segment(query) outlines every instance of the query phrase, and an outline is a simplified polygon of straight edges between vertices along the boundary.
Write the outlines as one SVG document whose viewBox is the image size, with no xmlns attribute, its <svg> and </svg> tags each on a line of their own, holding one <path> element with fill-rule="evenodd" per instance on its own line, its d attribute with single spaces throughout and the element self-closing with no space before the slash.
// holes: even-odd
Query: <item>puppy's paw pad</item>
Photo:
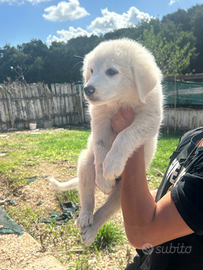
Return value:
<svg viewBox="0 0 203 270">
<path fill-rule="evenodd" d="M 92 244 L 95 239 L 97 232 L 98 231 L 94 229 L 94 225 L 93 227 L 89 226 L 86 226 L 88 227 L 83 227 L 85 228 L 81 229 L 81 237 L 84 244 L 88 246 Z"/>
<path fill-rule="evenodd" d="M 82 229 L 83 228 L 93 224 L 93 214 L 89 212 L 83 212 L 82 214 L 81 212 L 77 220 L 77 224 L 76 222 L 77 227 Z"/>
<path fill-rule="evenodd" d="M 115 179 L 114 179 L 110 181 L 106 181 L 103 177 L 102 175 L 101 177 L 97 177 L 96 179 L 96 183 L 99 189 L 104 193 L 108 195 L 109 194 L 110 194 L 115 185 Z"/>
<path fill-rule="evenodd" d="M 103 174 L 104 178 L 108 181 L 110 181 L 117 178 L 118 177 L 122 174 L 124 168 L 123 167 L 120 163 L 115 160 L 113 161 L 114 160 L 109 160 L 109 157 L 107 160 L 106 158 L 103 164 Z"/>
</svg>

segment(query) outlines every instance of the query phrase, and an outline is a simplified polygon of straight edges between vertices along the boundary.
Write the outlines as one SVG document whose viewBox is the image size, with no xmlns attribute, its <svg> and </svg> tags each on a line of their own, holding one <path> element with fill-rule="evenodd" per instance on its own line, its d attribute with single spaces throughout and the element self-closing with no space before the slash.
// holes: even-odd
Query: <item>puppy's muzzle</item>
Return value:
<svg viewBox="0 0 203 270">
<path fill-rule="evenodd" d="M 86 95 L 86 96 L 90 96 L 95 92 L 95 88 L 91 85 L 89 86 L 83 88 L 85 89 L 83 89 Z"/>
</svg>

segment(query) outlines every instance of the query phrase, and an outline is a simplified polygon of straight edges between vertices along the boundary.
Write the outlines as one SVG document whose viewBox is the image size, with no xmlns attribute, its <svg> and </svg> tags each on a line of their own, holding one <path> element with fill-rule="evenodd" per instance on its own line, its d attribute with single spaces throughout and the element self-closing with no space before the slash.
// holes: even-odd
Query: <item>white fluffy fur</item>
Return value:
<svg viewBox="0 0 203 270">
<path fill-rule="evenodd" d="M 68 190 L 78 186 L 81 200 L 81 212 L 77 221 L 77 225 L 81 230 L 81 235 L 84 243 L 88 245 L 93 242 L 97 233 L 100 228 L 116 211 L 120 209 L 120 193 L 121 181 L 114 180 L 121 175 L 128 159 L 133 153 L 137 149 L 143 144 L 145 149 L 145 162 L 146 168 L 150 163 L 156 150 L 157 138 L 162 118 L 162 99 L 163 101 L 161 82 L 162 75 L 153 57 L 149 51 L 136 42 L 128 39 L 122 39 L 103 42 L 96 47 L 95 49 L 85 56 L 83 68 L 83 72 L 85 87 L 92 86 L 95 88 L 94 94 L 86 97 L 90 104 L 91 126 L 92 132 L 89 138 L 87 149 L 82 151 L 78 163 L 78 178 L 69 181 L 65 183 L 60 183 L 53 179 L 50 181 L 60 190 Z M 111 127 L 111 121 L 113 116 L 120 108 L 129 106 L 133 108 L 135 112 L 135 118 L 131 125 L 116 136 Z M 93 214 L 94 208 L 94 197 L 95 183 L 105 194 L 110 194 L 105 204 Z M 105 72 L 110 69 L 115 69 L 118 73 L 111 76 Z"/>
</svg>

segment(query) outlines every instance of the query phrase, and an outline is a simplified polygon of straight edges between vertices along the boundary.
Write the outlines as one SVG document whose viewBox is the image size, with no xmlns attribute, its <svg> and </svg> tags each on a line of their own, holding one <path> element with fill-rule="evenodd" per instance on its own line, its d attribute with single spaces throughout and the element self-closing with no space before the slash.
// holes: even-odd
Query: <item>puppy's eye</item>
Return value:
<svg viewBox="0 0 203 270">
<path fill-rule="evenodd" d="M 113 76 L 118 73 L 118 71 L 112 68 L 109 68 L 106 72 L 107 75 L 112 76 Z"/>
<path fill-rule="evenodd" d="M 93 69 L 90 69 L 91 74 L 93 74 Z"/>
</svg>

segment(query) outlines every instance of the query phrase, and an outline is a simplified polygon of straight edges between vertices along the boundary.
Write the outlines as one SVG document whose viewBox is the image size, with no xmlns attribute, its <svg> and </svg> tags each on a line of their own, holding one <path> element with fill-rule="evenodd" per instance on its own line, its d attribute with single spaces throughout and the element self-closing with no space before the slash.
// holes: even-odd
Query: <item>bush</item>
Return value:
<svg viewBox="0 0 203 270">
<path fill-rule="evenodd" d="M 106 249 L 108 251 L 113 251 L 113 247 L 118 244 L 122 242 L 124 239 L 123 232 L 115 222 L 109 222 L 111 223 L 104 224 L 99 231 L 92 245 L 98 250 Z"/>
</svg>

